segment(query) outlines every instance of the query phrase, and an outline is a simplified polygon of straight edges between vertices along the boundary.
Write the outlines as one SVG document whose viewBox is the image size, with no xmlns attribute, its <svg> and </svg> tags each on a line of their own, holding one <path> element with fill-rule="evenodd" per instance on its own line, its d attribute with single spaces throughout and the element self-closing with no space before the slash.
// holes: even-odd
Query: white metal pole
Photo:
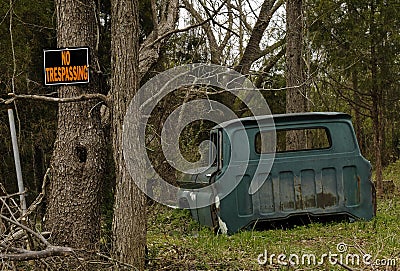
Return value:
<svg viewBox="0 0 400 271">
<path fill-rule="evenodd" d="M 18 186 L 19 191 L 20 195 L 20 199 L 21 207 L 23 214 L 25 214 L 27 207 L 26 208 L 26 203 L 24 191 L 25 191 L 23 181 L 21 168 L 19 152 L 17 138 L 16 133 L 15 122 L 14 118 L 13 109 L 8 109 L 8 114 L 10 127 L 12 142 L 14 157 L 16 171 Z"/>
</svg>

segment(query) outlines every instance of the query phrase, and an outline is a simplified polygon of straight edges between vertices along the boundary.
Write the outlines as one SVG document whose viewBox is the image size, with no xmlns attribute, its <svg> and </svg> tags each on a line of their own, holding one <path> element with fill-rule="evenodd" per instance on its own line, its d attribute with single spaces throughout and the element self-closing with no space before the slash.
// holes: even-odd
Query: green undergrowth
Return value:
<svg viewBox="0 0 400 271">
<path fill-rule="evenodd" d="M 154 205 L 149 208 L 148 231 L 148 270 L 400 270 L 400 195 L 378 200 L 377 216 L 371 221 L 316 223 L 285 229 L 278 229 L 243 231 L 233 235 L 216 234 L 210 229 L 201 226 L 191 219 L 190 211 L 184 210 L 177 210 L 158 205 Z M 400 162 L 385 169 L 385 178 L 393 179 L 397 185 L 400 175 Z M 287 257 L 281 261 L 289 264 L 289 257 L 295 265 L 284 265 L 278 263 L 277 258 L 279 254 L 283 254 Z M 372 256 L 364 261 L 376 264 L 370 265 L 363 264 L 363 257 L 368 254 Z M 336 258 L 339 263 L 335 264 L 330 263 L 328 256 L 322 256 L 330 253 L 333 263 Z M 315 265 L 311 255 L 316 255 Z M 266 260 L 265 264 L 259 264 L 258 259 L 262 262 Z M 359 265 L 356 261 L 359 256 Z M 299 259 L 297 263 L 295 254 Z"/>
<path fill-rule="evenodd" d="M 393 180 L 393 181 L 397 187 L 397 192 L 399 192 L 400 190 L 400 160 L 397 160 L 397 161 L 389 165 L 385 168 L 383 172 L 383 176 L 385 180 Z"/>
</svg>

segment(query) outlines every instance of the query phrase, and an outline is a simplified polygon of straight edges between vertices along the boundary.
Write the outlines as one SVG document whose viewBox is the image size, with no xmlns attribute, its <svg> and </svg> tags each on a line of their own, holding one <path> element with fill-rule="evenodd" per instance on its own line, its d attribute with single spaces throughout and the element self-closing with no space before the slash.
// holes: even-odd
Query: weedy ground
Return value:
<svg viewBox="0 0 400 271">
<path fill-rule="evenodd" d="M 192 220 L 189 211 L 181 210 L 175 210 L 159 205 L 152 206 L 149 211 L 148 230 L 148 270 L 380 270 L 400 270 L 400 161 L 386 168 L 384 173 L 385 179 L 394 180 L 397 193 L 378 200 L 377 216 L 371 221 L 316 223 L 293 227 L 289 229 L 277 229 L 245 231 L 229 236 L 215 233 L 210 229 L 200 226 Z M 287 257 L 281 260 L 289 265 L 277 263 L 278 254 L 283 254 Z M 368 254 L 372 257 L 364 260 L 372 265 L 363 264 L 363 257 Z M 312 259 L 308 263 L 308 258 L 311 254 L 316 256 L 315 265 Z M 272 261 L 270 261 L 271 254 L 275 254 Z M 329 252 L 333 263 L 329 261 Z M 289 257 L 294 264 L 289 264 Z M 259 264 L 258 257 L 261 262 L 266 264 Z M 328 254 L 323 259 L 323 254 Z"/>
</svg>

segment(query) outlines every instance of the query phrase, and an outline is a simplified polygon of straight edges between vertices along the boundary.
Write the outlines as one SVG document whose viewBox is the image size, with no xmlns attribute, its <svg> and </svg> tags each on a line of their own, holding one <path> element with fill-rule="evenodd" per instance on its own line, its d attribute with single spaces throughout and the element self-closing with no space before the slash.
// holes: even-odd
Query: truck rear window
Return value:
<svg viewBox="0 0 400 271">
<path fill-rule="evenodd" d="M 319 128 L 293 129 L 276 130 L 276 152 L 278 153 L 292 151 L 317 150 L 331 148 L 331 142 L 328 130 L 326 128 L 322 128 L 318 127 Z M 270 131 L 261 131 L 256 134 L 255 141 L 255 149 L 258 154 L 268 153 L 272 153 L 274 151 L 273 140 L 273 133 Z M 298 137 L 300 144 L 297 146 L 293 146 L 294 144 L 289 144 L 290 139 L 294 137 Z"/>
</svg>

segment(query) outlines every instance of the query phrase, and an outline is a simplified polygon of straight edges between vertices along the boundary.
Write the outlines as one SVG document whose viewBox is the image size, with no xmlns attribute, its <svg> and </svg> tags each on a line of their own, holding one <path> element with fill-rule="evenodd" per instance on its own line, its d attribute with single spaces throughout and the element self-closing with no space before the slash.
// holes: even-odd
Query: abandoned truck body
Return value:
<svg viewBox="0 0 400 271">
<path fill-rule="evenodd" d="M 242 229 L 253 227 L 255 223 L 279 221 L 295 216 L 317 217 L 332 216 L 343 216 L 355 219 L 370 220 L 375 214 L 375 189 L 371 177 L 371 164 L 361 155 L 349 115 L 342 113 L 309 113 L 273 115 L 275 126 L 271 124 L 271 116 L 251 117 L 228 121 L 215 126 L 210 132 L 210 140 L 215 148 L 210 147 L 210 151 L 215 153 L 211 166 L 201 173 L 186 174 L 178 181 L 181 187 L 179 198 L 180 207 L 190 209 L 193 217 L 201 224 L 220 229 L 223 233 L 234 233 Z M 289 131 L 303 134 L 306 143 L 296 149 L 286 147 L 287 135 Z M 244 129 L 248 139 L 248 153 L 242 152 L 244 141 L 234 136 L 239 129 Z M 238 180 L 233 190 L 224 196 L 220 195 L 225 185 L 235 180 Z M 249 193 L 252 179 L 261 180 L 259 188 Z M 271 148 L 269 138 L 274 128 L 276 132 L 275 148 Z M 214 189 L 206 191 L 196 190 L 214 183 L 218 183 Z M 210 199 L 210 206 L 199 205 L 199 200 Z M 275 153 L 272 166 L 266 164 L 271 162 L 271 153 Z M 262 170 L 264 163 L 266 170 Z"/>
</svg>

